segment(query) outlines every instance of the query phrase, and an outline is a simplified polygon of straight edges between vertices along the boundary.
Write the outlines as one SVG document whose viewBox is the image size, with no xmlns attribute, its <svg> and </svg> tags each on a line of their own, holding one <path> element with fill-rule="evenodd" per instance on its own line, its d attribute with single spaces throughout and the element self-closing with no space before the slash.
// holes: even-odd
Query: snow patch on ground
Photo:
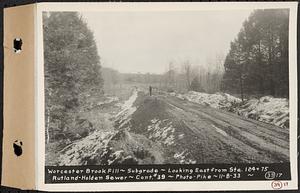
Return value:
<svg viewBox="0 0 300 193">
<path fill-rule="evenodd" d="M 195 164 L 196 162 L 195 160 L 187 159 L 186 160 L 187 152 L 185 149 L 184 151 L 180 152 L 174 154 L 174 158 L 180 162 L 180 164 Z"/>
<path fill-rule="evenodd" d="M 85 158 L 89 158 L 91 160 L 100 153 L 105 154 L 108 150 L 108 143 L 114 135 L 117 132 L 111 131 L 95 131 L 95 132 L 88 136 L 78 141 L 71 144 L 60 151 L 61 156 L 57 159 L 59 159 L 59 165 L 87 165 L 87 161 L 85 159 Z"/>
<path fill-rule="evenodd" d="M 171 96 L 174 96 L 183 100 L 187 100 L 196 103 L 208 106 L 219 109 L 221 109 L 236 113 L 245 117 L 276 125 L 283 128 L 289 128 L 289 103 L 288 99 L 282 98 L 276 98 L 268 96 L 261 97 L 260 99 L 251 99 L 243 103 L 239 98 L 233 96 L 226 93 L 220 93 L 210 94 L 191 91 L 185 94 L 170 93 Z"/>
<path fill-rule="evenodd" d="M 217 132 L 225 136 L 226 138 L 228 136 L 226 132 L 219 128 L 214 125 L 212 125 L 216 130 Z"/>
<path fill-rule="evenodd" d="M 188 93 L 184 94 L 176 94 L 172 93 L 171 95 L 175 96 L 179 98 L 193 102 L 204 105 L 210 106 L 214 108 L 222 109 L 230 107 L 233 102 L 237 102 L 237 103 L 241 102 L 241 99 L 238 98 L 230 95 L 226 93 L 220 93 L 210 94 L 197 92 L 193 91 L 189 91 Z"/>
<path fill-rule="evenodd" d="M 288 99 L 282 98 L 274 98 L 269 96 L 265 96 L 258 99 L 252 99 L 248 101 L 243 105 L 242 105 L 236 109 L 236 112 L 240 115 L 257 120 L 264 122 L 273 124 L 284 128 L 288 128 L 289 126 L 289 103 Z"/>
<path fill-rule="evenodd" d="M 105 100 L 97 103 L 98 106 L 105 105 L 103 104 L 108 104 L 114 102 L 119 101 L 119 98 L 114 96 L 115 97 L 109 96 L 107 96 Z"/>
<path fill-rule="evenodd" d="M 119 151 L 115 151 L 112 155 L 112 157 L 115 157 L 111 160 L 108 160 L 108 165 L 110 165 L 116 161 L 117 160 L 122 158 L 124 153 L 124 151 L 122 150 L 117 150 Z"/>
<path fill-rule="evenodd" d="M 183 139 L 184 138 L 184 134 L 180 134 L 179 136 L 178 134 L 178 139 Z"/>
<path fill-rule="evenodd" d="M 166 119 L 162 121 L 158 119 L 155 118 L 155 119 L 150 120 L 151 124 L 150 126 L 149 124 L 147 129 L 150 133 L 149 137 L 150 139 L 154 139 L 159 141 L 163 141 L 161 142 L 166 145 L 170 145 L 174 144 L 175 140 L 175 136 L 174 135 L 175 129 L 172 125 L 172 122 L 166 123 L 168 120 Z M 166 126 L 161 126 L 164 125 Z"/>
<path fill-rule="evenodd" d="M 183 159 L 185 158 L 184 153 L 187 151 L 184 151 L 180 153 L 175 153 L 174 156 L 175 159 L 185 160 Z"/>
<path fill-rule="evenodd" d="M 119 125 L 119 128 L 123 127 L 125 125 L 130 122 L 131 118 L 130 117 L 136 110 L 137 109 L 133 104 L 137 98 L 138 94 L 138 90 L 137 92 L 136 88 L 133 92 L 132 96 L 122 105 L 121 109 L 123 109 L 114 117 L 116 117 L 116 121 Z"/>
</svg>

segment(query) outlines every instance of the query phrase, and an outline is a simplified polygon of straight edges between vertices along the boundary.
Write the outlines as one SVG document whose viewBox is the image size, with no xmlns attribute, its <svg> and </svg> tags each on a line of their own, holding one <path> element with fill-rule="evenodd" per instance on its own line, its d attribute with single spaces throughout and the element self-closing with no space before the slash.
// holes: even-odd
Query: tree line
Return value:
<svg viewBox="0 0 300 193">
<path fill-rule="evenodd" d="M 162 86 L 165 89 L 171 91 L 183 92 L 192 91 L 211 93 L 214 93 L 220 91 L 221 82 L 223 74 L 223 63 L 224 59 L 222 54 L 216 54 L 215 58 L 211 58 L 207 61 L 208 65 L 193 64 L 190 60 L 186 60 L 182 62 L 170 62 L 168 66 L 168 70 L 165 72 L 161 78 Z"/>
<path fill-rule="evenodd" d="M 289 55 L 288 50 L 289 18 L 289 13 L 288 9 L 260 9 L 252 12 L 248 19 L 244 22 L 240 31 L 235 39 L 231 42 L 229 52 L 224 58 L 222 54 L 216 54 L 215 58 L 210 58 L 205 65 L 199 65 L 193 64 L 188 60 L 178 64 L 174 64 L 174 62 L 170 62 L 167 70 L 161 78 L 162 87 L 168 90 L 173 90 L 181 92 L 185 92 L 191 90 L 200 92 L 213 93 L 221 91 L 233 94 L 240 94 L 242 99 L 254 96 L 258 96 L 271 95 L 275 97 L 288 97 L 289 93 Z"/>
<path fill-rule="evenodd" d="M 230 50 L 225 59 L 224 65 L 225 71 L 223 78 L 221 87 L 223 91 L 233 93 L 240 93 L 242 99 L 249 95 L 271 95 L 275 97 L 288 97 L 289 93 L 289 70 L 288 49 L 289 19 L 289 11 L 286 9 L 267 9 L 263 10 L 255 10 L 243 24 L 242 28 L 234 41 L 231 41 Z"/>
</svg>

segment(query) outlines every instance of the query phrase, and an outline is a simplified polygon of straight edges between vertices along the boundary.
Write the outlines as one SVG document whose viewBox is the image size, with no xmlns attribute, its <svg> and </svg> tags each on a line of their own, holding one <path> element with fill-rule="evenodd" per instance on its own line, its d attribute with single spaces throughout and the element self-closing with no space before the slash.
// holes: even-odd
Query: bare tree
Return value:
<svg viewBox="0 0 300 193">
<path fill-rule="evenodd" d="M 168 86 L 170 87 L 174 87 L 175 82 L 174 77 L 175 79 L 175 73 L 174 66 L 173 62 L 170 62 L 168 68 L 169 66 L 168 73 Z"/>
<path fill-rule="evenodd" d="M 191 80 L 191 64 L 189 60 L 186 60 L 184 63 L 183 67 L 186 80 L 187 85 L 187 89 L 190 90 Z"/>
</svg>

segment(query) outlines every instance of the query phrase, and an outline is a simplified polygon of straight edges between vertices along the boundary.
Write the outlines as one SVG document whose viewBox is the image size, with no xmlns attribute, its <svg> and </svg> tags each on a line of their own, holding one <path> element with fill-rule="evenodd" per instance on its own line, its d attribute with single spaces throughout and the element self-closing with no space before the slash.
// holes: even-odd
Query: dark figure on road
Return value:
<svg viewBox="0 0 300 193">
<path fill-rule="evenodd" d="M 149 93 L 151 97 L 152 95 L 152 86 L 149 86 Z"/>
</svg>

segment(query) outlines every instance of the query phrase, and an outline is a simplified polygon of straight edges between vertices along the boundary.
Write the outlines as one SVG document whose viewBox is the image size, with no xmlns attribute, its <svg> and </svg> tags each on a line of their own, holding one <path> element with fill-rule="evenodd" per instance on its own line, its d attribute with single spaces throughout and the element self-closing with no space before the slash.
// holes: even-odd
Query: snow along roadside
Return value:
<svg viewBox="0 0 300 193">
<path fill-rule="evenodd" d="M 175 96 L 183 100 L 187 100 L 196 103 L 212 107 L 213 108 L 221 109 L 232 112 L 245 117 L 276 125 L 283 128 L 289 128 L 289 103 L 288 99 L 282 98 L 274 98 L 270 96 L 265 96 L 258 99 L 251 99 L 242 104 L 242 100 L 226 93 L 220 93 L 210 94 L 191 91 L 185 94 L 170 93 L 170 95 Z"/>
<path fill-rule="evenodd" d="M 116 121 L 119 125 L 119 128 L 123 127 L 125 124 L 130 123 L 128 122 L 132 119 L 130 117 L 137 109 L 133 104 L 136 100 L 138 96 L 138 90 L 136 89 L 134 89 L 132 94 L 128 100 L 122 105 L 121 109 L 123 109 L 114 117 L 116 117 Z"/>
</svg>

